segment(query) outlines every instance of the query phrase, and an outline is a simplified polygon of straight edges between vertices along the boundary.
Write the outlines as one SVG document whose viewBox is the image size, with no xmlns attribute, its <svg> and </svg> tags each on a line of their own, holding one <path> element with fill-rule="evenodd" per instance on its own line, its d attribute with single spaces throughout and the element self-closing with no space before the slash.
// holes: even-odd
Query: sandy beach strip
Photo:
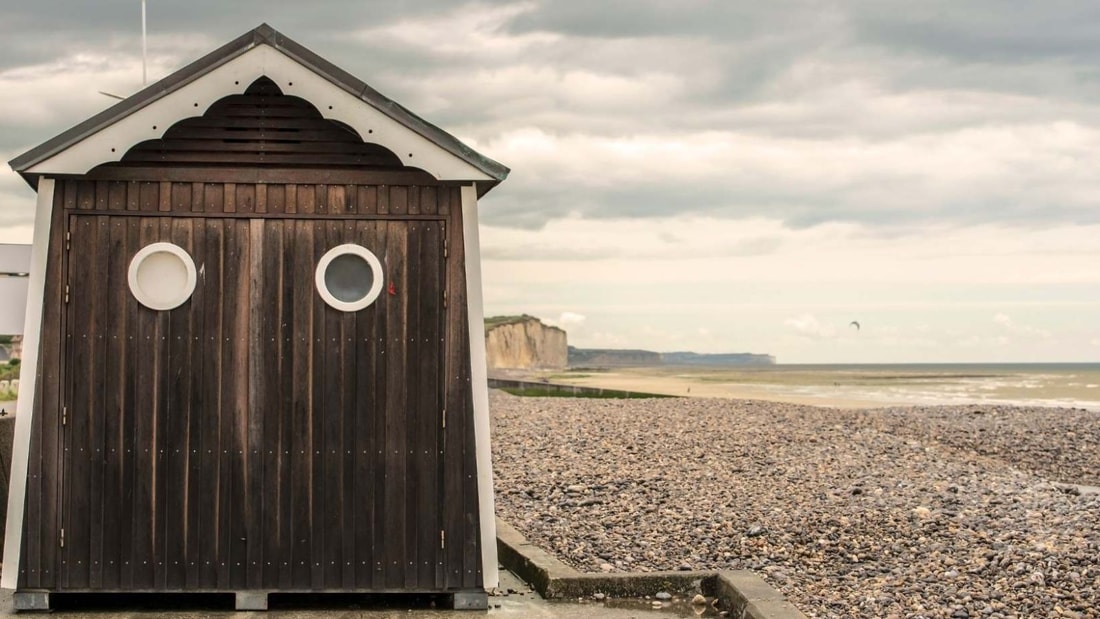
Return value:
<svg viewBox="0 0 1100 619">
<path fill-rule="evenodd" d="M 838 409 L 774 402 L 695 398 L 616 400 L 516 397 L 494 391 L 491 399 L 498 513 L 538 545 L 583 571 L 650 571 L 674 569 L 754 569 L 810 617 L 1100 617 L 1100 495 L 1068 485 L 1100 486 L 1100 413 L 1069 409 L 1037 409 L 991 406 Z"/>
<path fill-rule="evenodd" d="M 582 370 L 563 372 L 531 370 L 495 370 L 494 375 L 502 378 L 537 382 L 541 382 L 634 392 L 697 398 L 718 398 L 748 400 L 763 400 L 839 408 L 872 408 L 893 403 L 882 399 L 859 398 L 841 393 L 833 394 L 820 390 L 810 393 L 799 393 L 789 385 L 777 385 L 761 381 L 709 380 L 703 377 L 708 373 L 705 368 L 632 367 L 586 371 Z M 736 373 L 743 377 L 778 378 L 780 374 L 757 372 L 750 370 L 733 371 L 722 368 L 722 374 Z"/>
<path fill-rule="evenodd" d="M 1100 390 L 1095 383 L 1100 381 L 1100 374 L 1094 366 L 1071 370 L 1053 365 L 1048 368 L 1004 364 L 945 366 L 915 364 L 911 366 L 743 366 L 739 367 L 677 366 L 641 366 L 606 368 L 578 368 L 566 370 L 492 370 L 493 377 L 534 382 L 542 382 L 673 396 L 763 400 L 840 408 L 876 408 L 888 406 L 963 404 L 977 401 L 998 404 L 1077 407 L 1100 411 Z"/>
<path fill-rule="evenodd" d="M 615 370 L 605 370 L 595 374 L 585 375 L 582 371 L 577 378 L 562 374 L 551 382 L 589 387 L 684 397 L 740 399 L 745 400 L 763 400 L 840 408 L 867 408 L 884 406 L 883 401 L 816 393 L 811 395 L 794 393 L 789 389 L 773 389 L 766 385 L 725 382 L 702 382 L 695 373 L 685 369 L 685 374 L 677 374 L 651 368 L 631 368 Z"/>
</svg>

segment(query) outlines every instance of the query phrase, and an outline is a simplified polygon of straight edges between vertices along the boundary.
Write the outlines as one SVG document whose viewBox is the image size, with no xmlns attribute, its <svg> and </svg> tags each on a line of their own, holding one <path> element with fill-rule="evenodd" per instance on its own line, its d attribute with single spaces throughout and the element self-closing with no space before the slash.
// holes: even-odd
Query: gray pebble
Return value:
<svg viewBox="0 0 1100 619">
<path fill-rule="evenodd" d="M 519 398 L 496 392 L 491 397 L 494 472 L 498 515 L 521 531 L 532 543 L 583 572 L 753 569 L 809 616 L 953 617 L 966 617 L 1093 616 L 1095 580 L 1100 571 L 1100 494 L 1066 493 L 1065 485 L 1100 487 L 1100 412 L 982 405 L 983 415 L 972 414 L 973 406 L 897 407 L 868 410 L 830 409 L 791 404 L 736 400 L 670 399 L 605 401 L 563 398 Z"/>
</svg>

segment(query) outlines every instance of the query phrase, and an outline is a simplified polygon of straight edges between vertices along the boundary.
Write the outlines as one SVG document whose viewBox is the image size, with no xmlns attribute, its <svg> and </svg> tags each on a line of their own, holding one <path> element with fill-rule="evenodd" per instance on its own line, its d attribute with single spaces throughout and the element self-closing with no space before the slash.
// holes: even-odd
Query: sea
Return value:
<svg viewBox="0 0 1100 619">
<path fill-rule="evenodd" d="M 1080 408 L 1100 411 L 1100 363 L 1013 363 L 953 364 L 924 364 L 778 365 L 755 368 L 710 368 L 703 370 L 681 368 L 675 374 L 678 378 L 705 383 L 713 388 L 725 384 L 733 391 L 754 391 L 763 396 L 828 401 L 859 402 L 868 405 L 966 405 L 977 404 Z"/>
</svg>

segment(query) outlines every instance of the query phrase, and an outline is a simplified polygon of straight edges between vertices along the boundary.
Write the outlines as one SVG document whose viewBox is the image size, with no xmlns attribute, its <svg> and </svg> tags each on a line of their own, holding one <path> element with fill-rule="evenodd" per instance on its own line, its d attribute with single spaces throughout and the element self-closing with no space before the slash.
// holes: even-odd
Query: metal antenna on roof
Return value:
<svg viewBox="0 0 1100 619">
<path fill-rule="evenodd" d="M 142 83 L 143 87 L 147 85 L 147 44 L 146 21 L 146 0 L 141 0 L 142 26 L 142 37 L 143 59 L 143 81 Z"/>
</svg>

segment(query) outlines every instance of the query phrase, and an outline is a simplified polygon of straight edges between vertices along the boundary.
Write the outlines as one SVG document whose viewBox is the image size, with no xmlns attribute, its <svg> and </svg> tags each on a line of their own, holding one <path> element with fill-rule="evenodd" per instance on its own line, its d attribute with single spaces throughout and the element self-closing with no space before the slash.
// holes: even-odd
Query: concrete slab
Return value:
<svg viewBox="0 0 1100 619">
<path fill-rule="evenodd" d="M 634 605 L 662 592 L 672 595 L 673 600 L 688 600 L 698 593 L 710 600 L 717 599 L 720 607 L 728 611 L 731 616 L 747 619 L 806 619 L 804 615 L 778 592 L 757 575 L 748 571 L 616 573 L 612 574 L 582 574 L 530 543 L 513 527 L 503 520 L 497 519 L 498 555 L 503 566 L 519 575 L 546 598 L 587 600 L 603 593 L 607 598 L 633 600 Z M 691 611 L 698 616 L 704 616 L 715 609 L 708 605 Z"/>
</svg>

